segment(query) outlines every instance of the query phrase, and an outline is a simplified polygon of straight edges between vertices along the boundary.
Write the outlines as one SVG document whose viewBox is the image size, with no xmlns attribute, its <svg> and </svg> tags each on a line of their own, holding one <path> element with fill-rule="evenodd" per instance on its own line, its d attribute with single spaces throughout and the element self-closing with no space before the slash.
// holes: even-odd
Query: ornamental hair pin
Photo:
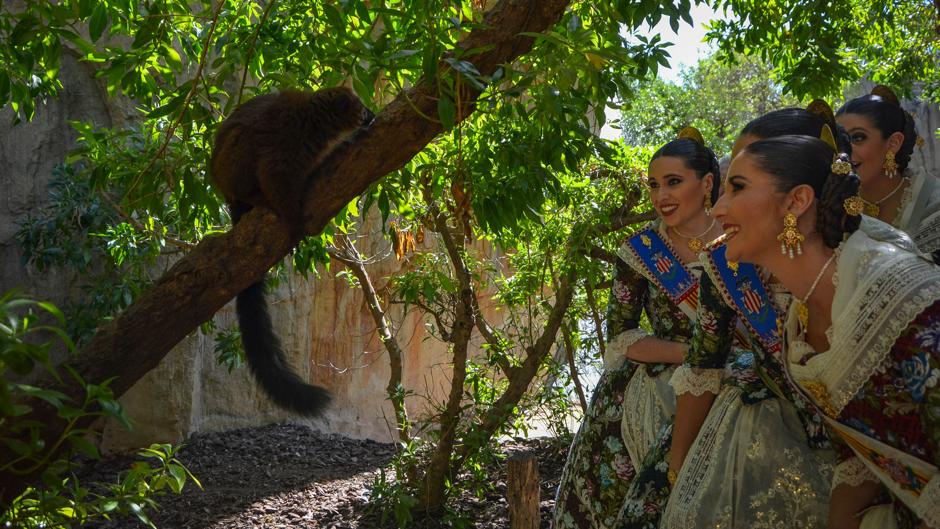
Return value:
<svg viewBox="0 0 940 529">
<path fill-rule="evenodd" d="M 871 90 L 870 94 L 881 97 L 884 100 L 900 106 L 900 101 L 895 92 L 888 87 L 884 85 L 877 85 Z"/>
<path fill-rule="evenodd" d="M 836 155 L 831 165 L 831 172 L 838 175 L 847 175 L 851 173 L 852 169 L 851 163 L 845 160 L 840 156 Z"/>
<path fill-rule="evenodd" d="M 705 145 L 704 139 L 701 133 L 697 128 L 690 126 L 686 126 L 678 132 L 677 139 L 684 139 L 682 138 L 690 139 L 701 145 Z"/>
<path fill-rule="evenodd" d="M 843 203 L 843 206 L 847 214 L 851 216 L 859 216 L 865 211 L 865 201 L 858 195 L 854 195 L 845 199 Z"/>
<path fill-rule="evenodd" d="M 838 151 L 835 139 L 831 129 L 828 124 L 824 124 L 820 133 L 820 139 L 825 142 L 834 150 Z"/>
<path fill-rule="evenodd" d="M 822 118 L 825 123 L 830 124 L 835 124 L 835 119 L 833 111 L 830 105 L 825 101 L 821 99 L 814 99 L 806 108 L 807 111 Z"/>
</svg>

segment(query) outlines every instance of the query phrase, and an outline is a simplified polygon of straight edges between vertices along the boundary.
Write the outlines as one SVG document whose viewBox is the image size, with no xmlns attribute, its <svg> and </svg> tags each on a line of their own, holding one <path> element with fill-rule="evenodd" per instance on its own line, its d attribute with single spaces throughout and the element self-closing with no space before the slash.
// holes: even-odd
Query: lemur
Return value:
<svg viewBox="0 0 940 529">
<path fill-rule="evenodd" d="M 211 181 L 226 199 L 234 225 L 253 207 L 264 207 L 272 210 L 290 226 L 292 243 L 297 244 L 303 232 L 303 193 L 309 177 L 323 160 L 339 145 L 371 121 L 374 116 L 349 88 L 337 87 L 312 92 L 286 91 L 258 96 L 241 105 L 218 126 L 210 163 Z M 325 388 L 305 383 L 288 365 L 279 337 L 273 331 L 263 288 L 262 280 L 238 294 L 236 304 L 243 345 L 250 370 L 262 388 L 278 406 L 307 416 L 319 414 L 331 399 Z"/>
</svg>

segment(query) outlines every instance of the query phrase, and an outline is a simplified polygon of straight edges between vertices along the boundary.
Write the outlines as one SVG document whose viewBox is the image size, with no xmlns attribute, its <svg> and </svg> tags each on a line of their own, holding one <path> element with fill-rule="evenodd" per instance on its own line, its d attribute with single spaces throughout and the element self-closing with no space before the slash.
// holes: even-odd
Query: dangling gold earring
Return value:
<svg viewBox="0 0 940 529">
<path fill-rule="evenodd" d="M 898 168 L 897 164 L 895 160 L 895 153 L 889 150 L 886 154 L 885 158 L 885 162 L 883 163 L 883 167 L 885 174 L 889 179 L 893 179 L 894 177 L 898 176 Z"/>
<path fill-rule="evenodd" d="M 794 259 L 794 248 L 796 251 L 796 255 L 802 255 L 802 241 L 806 240 L 797 228 L 797 218 L 793 213 L 789 212 L 784 216 L 784 230 L 777 236 L 777 240 L 781 243 L 781 254 L 788 255 L 790 259 Z"/>
<path fill-rule="evenodd" d="M 704 204 L 705 214 L 708 216 L 712 215 L 711 214 L 711 209 L 713 205 L 711 199 L 710 192 L 706 192 L 704 199 Z"/>
</svg>

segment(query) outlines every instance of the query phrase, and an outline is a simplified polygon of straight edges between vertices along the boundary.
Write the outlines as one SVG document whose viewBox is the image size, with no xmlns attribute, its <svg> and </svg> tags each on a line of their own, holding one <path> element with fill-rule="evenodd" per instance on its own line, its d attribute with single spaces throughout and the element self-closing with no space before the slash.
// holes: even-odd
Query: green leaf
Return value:
<svg viewBox="0 0 940 529">
<path fill-rule="evenodd" d="M 107 26 L 109 16 L 107 10 L 107 4 L 104 2 L 99 2 L 96 6 L 89 21 L 89 34 L 92 42 L 97 42 L 102 35 Z"/>
<path fill-rule="evenodd" d="M 437 109 L 438 111 L 438 116 L 445 131 L 451 129 L 455 126 L 456 116 L 456 108 L 449 95 L 441 93 L 439 96 Z"/>
<path fill-rule="evenodd" d="M 76 435 L 69 438 L 69 441 L 73 448 L 74 448 L 83 454 L 94 459 L 100 459 L 100 454 L 97 448 L 91 443 L 83 437 Z"/>
<path fill-rule="evenodd" d="M 15 26 L 9 37 L 11 43 L 17 46 L 26 46 L 38 33 L 39 20 L 34 16 L 30 15 L 26 15 Z"/>
<path fill-rule="evenodd" d="M 176 464 L 169 464 L 168 469 L 173 478 L 170 482 L 170 486 L 173 491 L 178 494 L 182 491 L 186 481 L 187 475 L 183 467 Z"/>
</svg>

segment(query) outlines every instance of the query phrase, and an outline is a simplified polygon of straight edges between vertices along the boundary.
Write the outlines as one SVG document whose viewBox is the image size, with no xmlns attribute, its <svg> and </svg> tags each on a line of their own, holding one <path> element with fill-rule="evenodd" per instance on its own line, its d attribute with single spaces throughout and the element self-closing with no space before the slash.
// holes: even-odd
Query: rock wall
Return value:
<svg viewBox="0 0 940 529">
<path fill-rule="evenodd" d="M 306 280 L 292 275 L 269 299 L 272 318 L 284 344 L 291 363 L 302 377 L 331 391 L 334 400 L 322 418 L 300 419 L 271 405 L 255 384 L 246 367 L 231 373 L 216 363 L 212 339 L 197 333 L 180 344 L 151 372 L 122 397 L 121 402 L 136 424 L 133 432 L 127 432 L 110 422 L 104 429 L 103 445 L 106 450 L 127 449 L 157 441 L 174 442 L 193 432 L 216 431 L 280 421 L 302 422 L 318 429 L 354 437 L 388 441 L 395 440 L 393 411 L 384 394 L 390 372 L 387 353 L 378 338 L 372 318 L 364 302 L 361 290 L 349 288 L 345 280 L 332 277 L 339 269 L 334 266 L 333 273 L 322 271 L 320 279 Z M 420 414 L 428 410 L 426 395 L 441 401 L 449 389 L 449 370 L 447 348 L 428 334 L 425 319 L 414 312 L 406 316 L 393 308 L 388 314 L 393 320 L 402 322 L 397 337 L 403 348 L 403 385 L 418 395 L 407 400 L 410 412 Z M 399 264 L 391 256 L 369 268 L 380 289 L 384 277 L 397 270 Z M 220 327 L 234 323 L 234 304 L 229 304 L 215 318 Z"/>
</svg>

